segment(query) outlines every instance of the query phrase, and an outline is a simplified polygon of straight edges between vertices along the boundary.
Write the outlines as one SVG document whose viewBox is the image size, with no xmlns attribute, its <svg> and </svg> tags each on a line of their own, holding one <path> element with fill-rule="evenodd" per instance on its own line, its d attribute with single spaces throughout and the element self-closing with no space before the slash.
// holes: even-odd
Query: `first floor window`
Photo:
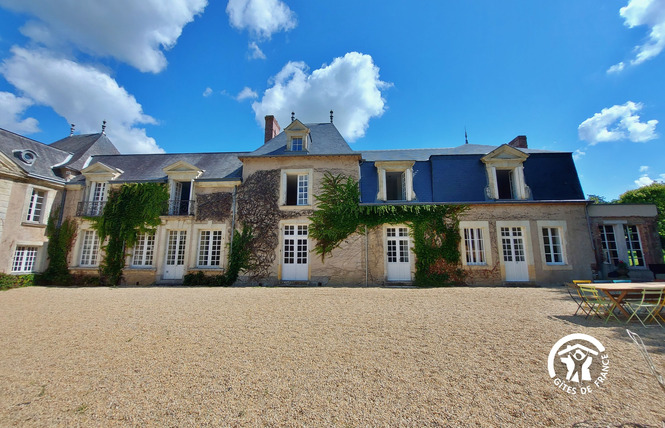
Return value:
<svg viewBox="0 0 665 428">
<path fill-rule="evenodd" d="M 385 175 L 386 179 L 386 200 L 391 201 L 402 201 L 406 200 L 406 171 L 398 172 L 392 172 L 388 171 Z"/>
<path fill-rule="evenodd" d="M 606 224 L 604 225 L 599 225 L 599 229 L 603 256 L 603 261 L 608 264 L 617 265 L 620 260 L 625 262 L 632 267 L 645 267 L 645 262 L 638 227 L 635 225 L 619 224 Z"/>
<path fill-rule="evenodd" d="M 643 254 L 638 230 L 636 225 L 624 225 L 624 235 L 626 243 L 627 255 L 627 262 L 629 266 L 645 266 L 644 258 Z"/>
<path fill-rule="evenodd" d="M 615 265 L 617 264 L 619 260 L 617 244 L 615 237 L 614 229 L 614 225 L 600 225 L 599 229 L 601 237 L 601 243 L 603 255 L 603 259 L 605 263 L 609 263 Z"/>
<path fill-rule="evenodd" d="M 155 241 L 155 232 L 150 232 L 139 235 L 134 246 L 132 261 L 132 266 L 152 266 L 153 264 Z"/>
<path fill-rule="evenodd" d="M 542 233 L 545 257 L 545 262 L 548 264 L 564 264 L 562 245 L 561 232 L 560 228 L 554 227 L 542 227 Z"/>
<path fill-rule="evenodd" d="M 27 216 L 26 221 L 31 222 L 40 222 L 42 218 L 43 207 L 45 198 L 45 192 L 33 189 L 29 204 Z"/>
<path fill-rule="evenodd" d="M 286 205 L 297 206 L 309 205 L 309 174 L 287 174 L 286 179 L 286 197 L 285 199 Z"/>
<path fill-rule="evenodd" d="M 12 272 L 32 272 L 34 268 L 38 247 L 22 246 L 18 246 L 15 251 L 12 266 Z"/>
<path fill-rule="evenodd" d="M 199 241 L 198 266 L 204 266 L 219 267 L 221 259 L 222 237 L 222 231 L 218 230 L 200 230 Z"/>
<path fill-rule="evenodd" d="M 83 233 L 81 249 L 80 262 L 81 266 L 98 266 L 99 238 L 95 230 L 84 230 Z"/>
<path fill-rule="evenodd" d="M 465 249 L 466 265 L 479 265 L 486 264 L 484 243 L 483 238 L 483 230 L 480 228 L 464 228 L 464 237 Z"/>
</svg>

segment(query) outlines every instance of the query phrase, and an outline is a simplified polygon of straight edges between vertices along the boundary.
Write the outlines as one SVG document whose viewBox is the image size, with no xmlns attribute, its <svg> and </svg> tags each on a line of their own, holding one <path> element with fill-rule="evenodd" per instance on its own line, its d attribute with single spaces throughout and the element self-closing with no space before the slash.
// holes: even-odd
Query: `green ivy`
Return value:
<svg viewBox="0 0 665 428">
<path fill-rule="evenodd" d="M 235 230 L 232 244 L 229 244 L 229 251 L 227 259 L 228 263 L 226 273 L 219 275 L 207 276 L 201 271 L 185 275 L 183 283 L 186 286 L 202 285 L 207 286 L 232 286 L 237 280 L 240 272 L 250 268 L 251 250 L 250 243 L 253 237 L 252 231 L 250 227 L 244 226 L 242 232 Z"/>
<path fill-rule="evenodd" d="M 459 250 L 460 237 L 459 232 L 459 216 L 468 208 L 464 205 L 395 205 L 359 206 L 360 194 L 358 183 L 353 177 L 326 173 L 322 181 L 321 193 L 315 196 L 318 202 L 317 210 L 311 216 L 310 236 L 316 241 L 314 249 L 323 259 L 342 243 L 351 234 L 362 231 L 363 227 L 374 228 L 384 224 L 407 224 L 411 230 L 416 258 L 416 268 L 415 283 L 420 286 L 440 286 L 463 282 L 464 276 L 460 261 L 461 257 Z"/>
<path fill-rule="evenodd" d="M 34 285 L 35 281 L 34 280 L 35 274 L 15 275 L 0 273 L 0 290 L 7 290 L 13 288 L 26 287 Z"/>
<path fill-rule="evenodd" d="M 66 218 L 58 226 L 58 220 L 60 216 L 60 207 L 52 212 L 47 224 L 46 234 L 49 239 L 47 248 L 47 252 L 49 263 L 48 267 L 43 273 L 38 275 L 36 281 L 41 284 L 48 285 L 58 285 L 62 286 L 71 285 L 72 280 L 67 260 L 75 239 L 77 230 L 77 226 L 76 221 L 70 218 Z"/>
<path fill-rule="evenodd" d="M 111 190 L 101 216 L 89 218 L 93 224 L 93 228 L 97 230 L 101 242 L 108 241 L 104 247 L 105 256 L 100 266 L 100 275 L 104 281 L 111 285 L 118 285 L 122 277 L 122 272 L 125 266 L 125 247 L 130 248 L 134 246 L 138 235 L 148 232 L 161 224 L 160 217 L 169 198 L 169 194 L 165 185 L 160 183 L 132 183 L 124 184 L 118 189 Z"/>
</svg>

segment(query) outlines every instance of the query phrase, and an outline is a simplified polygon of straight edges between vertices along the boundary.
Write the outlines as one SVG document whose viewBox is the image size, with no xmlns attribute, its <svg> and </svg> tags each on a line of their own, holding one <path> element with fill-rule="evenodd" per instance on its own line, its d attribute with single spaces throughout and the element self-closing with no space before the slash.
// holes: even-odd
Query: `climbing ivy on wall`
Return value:
<svg viewBox="0 0 665 428">
<path fill-rule="evenodd" d="M 118 189 L 113 189 L 110 193 L 101 216 L 89 218 L 99 235 L 100 242 L 108 241 L 104 247 L 105 255 L 100 266 L 100 275 L 103 281 L 111 285 L 118 285 L 122 277 L 122 272 L 125 266 L 125 248 L 133 247 L 139 234 L 145 233 L 161 224 L 160 217 L 169 198 L 169 194 L 165 185 L 160 183 L 132 183 L 123 185 Z"/>
<path fill-rule="evenodd" d="M 461 268 L 459 246 L 459 216 L 468 208 L 464 205 L 395 205 L 359 206 L 360 195 L 358 183 L 353 177 L 325 173 L 322 183 L 321 193 L 317 195 L 318 207 L 310 216 L 311 224 L 309 234 L 316 242 L 314 249 L 323 259 L 342 243 L 351 234 L 359 232 L 365 227 L 374 228 L 384 224 L 407 224 L 411 230 L 416 258 L 416 284 L 422 286 L 440 286 L 463 282 L 464 274 Z"/>
<path fill-rule="evenodd" d="M 71 275 L 69 271 L 67 259 L 76 237 L 77 227 L 76 221 L 70 218 L 66 218 L 58 225 L 61 209 L 54 210 L 49 218 L 46 229 L 46 234 L 49 239 L 47 250 L 49 262 L 48 268 L 37 278 L 38 283 L 54 285 L 69 285 L 71 282 Z"/>
</svg>

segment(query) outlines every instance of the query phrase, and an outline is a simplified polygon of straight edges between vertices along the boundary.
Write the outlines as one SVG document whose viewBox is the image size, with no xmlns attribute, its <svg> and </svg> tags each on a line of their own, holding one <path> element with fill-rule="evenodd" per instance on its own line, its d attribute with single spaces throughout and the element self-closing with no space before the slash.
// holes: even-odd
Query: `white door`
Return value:
<svg viewBox="0 0 665 428">
<path fill-rule="evenodd" d="M 523 232 L 523 227 L 501 227 L 501 238 L 503 254 L 503 259 L 506 275 L 505 281 L 529 281 L 528 270 L 528 265 L 526 259 Z"/>
<path fill-rule="evenodd" d="M 184 275 L 185 265 L 185 253 L 187 232 L 183 230 L 169 230 L 167 243 L 165 268 L 163 278 L 166 279 L 182 279 Z"/>
<path fill-rule="evenodd" d="M 411 272 L 408 227 L 390 227 L 386 229 L 387 277 L 387 281 L 411 281 Z"/>
<path fill-rule="evenodd" d="M 308 254 L 308 225 L 284 225 L 283 246 L 282 280 L 291 280 L 300 281 L 309 279 Z"/>
</svg>

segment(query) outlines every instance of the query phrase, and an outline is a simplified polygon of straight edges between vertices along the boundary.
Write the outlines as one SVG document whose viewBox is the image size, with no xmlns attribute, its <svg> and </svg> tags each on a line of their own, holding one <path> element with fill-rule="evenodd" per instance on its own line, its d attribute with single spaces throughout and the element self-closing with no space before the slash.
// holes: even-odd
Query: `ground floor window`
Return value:
<svg viewBox="0 0 665 428">
<path fill-rule="evenodd" d="M 31 272 L 34 270 L 38 247 L 22 246 L 18 246 L 15 251 L 12 266 L 12 272 Z"/>
<path fill-rule="evenodd" d="M 155 238 L 155 232 L 145 233 L 138 236 L 134 247 L 132 261 L 132 266 L 152 266 L 154 258 Z"/>
<path fill-rule="evenodd" d="M 645 267 L 645 262 L 638 228 L 636 225 L 620 224 L 607 224 L 603 225 L 599 225 L 599 229 L 604 262 L 614 265 L 618 264 L 619 260 L 625 261 L 630 267 Z"/>
<path fill-rule="evenodd" d="M 218 230 L 201 230 L 199 237 L 198 260 L 198 266 L 203 267 L 219 267 L 221 260 L 222 238 L 222 231 Z"/>
<path fill-rule="evenodd" d="M 482 228 L 464 228 L 464 233 L 465 255 L 467 265 L 482 265 L 486 264 L 485 250 L 484 245 Z"/>
<path fill-rule="evenodd" d="M 564 264 L 561 229 L 557 227 L 542 227 L 542 233 L 545 257 L 545 262 L 548 264 Z"/>
<path fill-rule="evenodd" d="M 80 266 L 98 266 L 99 238 L 95 230 L 84 230 L 82 240 L 80 256 Z"/>
</svg>

